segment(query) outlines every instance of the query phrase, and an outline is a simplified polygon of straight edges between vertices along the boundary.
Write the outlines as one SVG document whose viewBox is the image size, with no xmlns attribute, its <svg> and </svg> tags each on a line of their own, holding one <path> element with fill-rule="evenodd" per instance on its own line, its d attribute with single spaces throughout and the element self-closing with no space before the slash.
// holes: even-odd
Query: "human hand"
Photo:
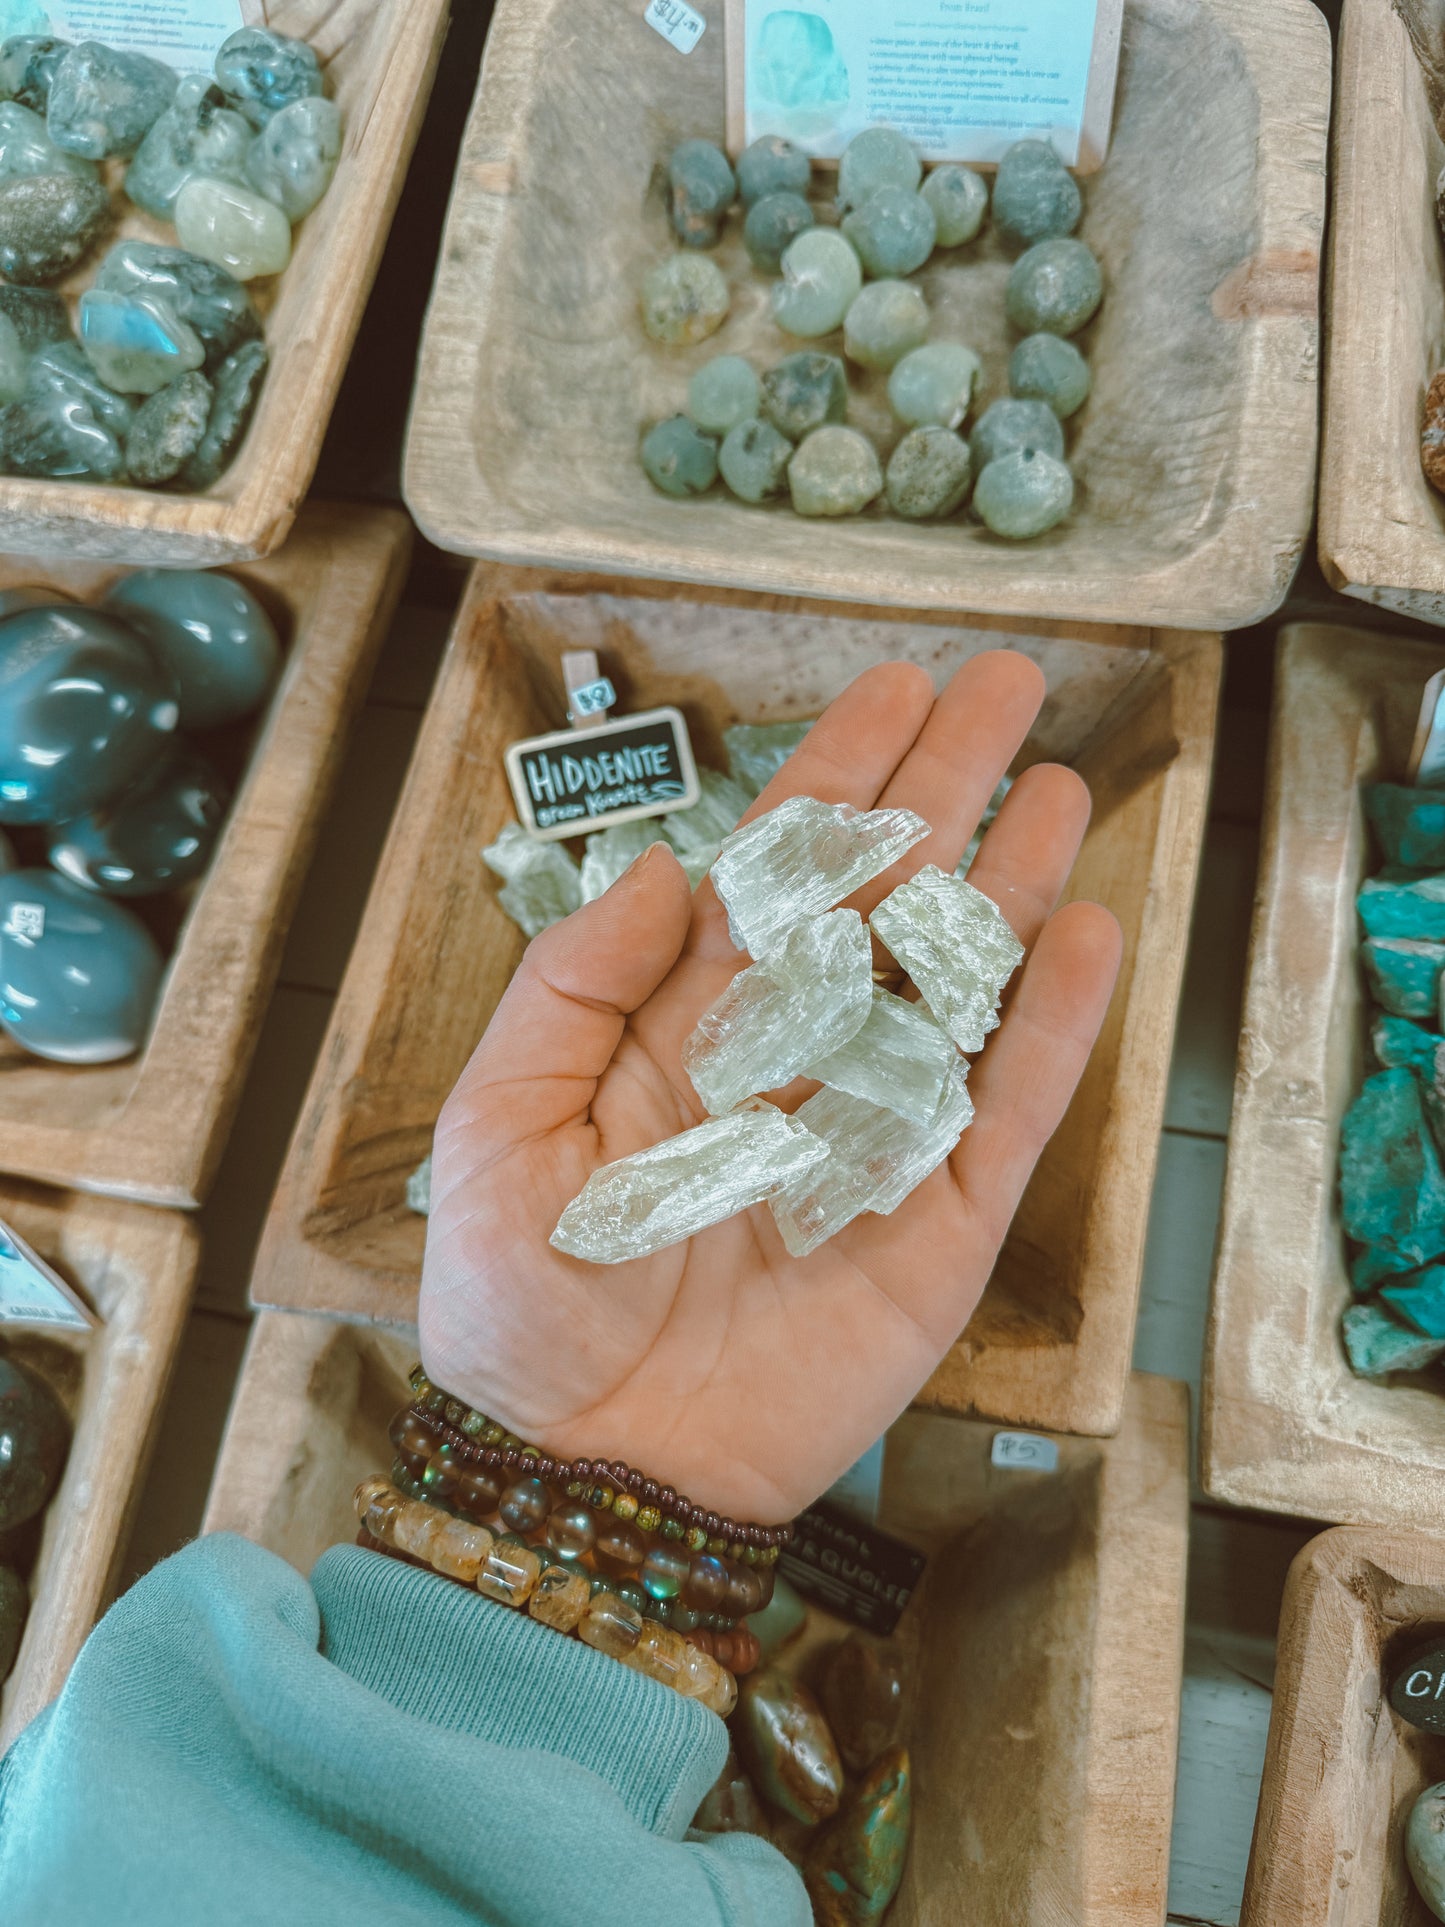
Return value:
<svg viewBox="0 0 1445 1927">
<path fill-rule="evenodd" d="M 434 1381 L 559 1457 L 621 1458 L 720 1514 L 768 1523 L 794 1517 L 864 1452 L 929 1377 L 977 1304 L 1029 1173 L 1069 1103 L 1105 1013 L 1121 957 L 1119 926 L 1104 908 L 1078 902 L 1055 912 L 1088 822 L 1088 789 L 1069 768 L 1037 764 L 1017 780 L 972 865 L 968 880 L 997 903 L 1030 953 L 1005 1002 L 1003 1021 L 969 1075 L 977 1116 L 951 1157 L 890 1216 L 864 1215 L 804 1260 L 789 1257 L 765 1204 L 640 1261 L 599 1267 L 559 1253 L 547 1242 L 558 1218 L 595 1169 L 692 1127 L 706 1116 L 681 1065 L 681 1048 L 702 1014 L 744 964 L 709 881 L 694 893 L 671 851 L 653 845 L 606 894 L 534 939 L 438 1123 L 420 1314 L 423 1366 Z M 1043 702 L 1043 675 L 1025 656 L 997 651 L 970 658 L 939 697 L 922 668 L 894 662 L 866 671 L 829 707 L 744 821 L 793 796 L 917 811 L 933 833 L 848 903 L 864 913 L 926 863 L 951 873 Z"/>
</svg>

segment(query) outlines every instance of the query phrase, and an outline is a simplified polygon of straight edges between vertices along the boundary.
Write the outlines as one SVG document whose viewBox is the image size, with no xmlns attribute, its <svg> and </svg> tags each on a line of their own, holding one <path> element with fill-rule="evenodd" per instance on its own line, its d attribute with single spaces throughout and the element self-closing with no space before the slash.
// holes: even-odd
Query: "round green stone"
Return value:
<svg viewBox="0 0 1445 1927">
<path fill-rule="evenodd" d="M 842 359 L 815 351 L 802 351 L 788 357 L 765 375 L 762 384 L 762 410 L 764 417 L 793 442 L 799 442 L 818 427 L 845 420 L 848 398 L 847 374 Z"/>
<path fill-rule="evenodd" d="M 938 246 L 948 248 L 960 246 L 974 239 L 980 231 L 989 203 L 988 186 L 981 176 L 969 168 L 951 164 L 934 168 L 924 181 L 921 192 L 935 216 Z"/>
<path fill-rule="evenodd" d="M 727 281 L 715 262 L 699 254 L 673 254 L 648 272 L 642 287 L 642 315 L 644 328 L 651 338 L 670 345 L 698 343 L 717 331 L 729 313 L 730 297 Z"/>
<path fill-rule="evenodd" d="M 975 471 L 980 472 L 997 459 L 1024 448 L 1032 448 L 1061 460 L 1065 449 L 1063 430 L 1055 413 L 1043 401 L 1003 398 L 989 405 L 976 423 L 970 442 Z"/>
<path fill-rule="evenodd" d="M 948 428 L 929 426 L 914 429 L 900 442 L 889 463 L 886 481 L 887 499 L 894 512 L 908 520 L 935 519 L 953 514 L 965 502 L 972 474 L 968 445 Z"/>
<path fill-rule="evenodd" d="M 702 495 L 713 485 L 718 473 L 718 441 L 713 437 L 705 434 L 687 416 L 679 415 L 656 425 L 645 437 L 642 446 L 642 464 L 649 478 L 660 491 L 670 496 L 681 498 Z"/>
<path fill-rule="evenodd" d="M 728 489 L 742 501 L 756 505 L 781 494 L 787 486 L 788 467 L 794 452 L 793 444 L 768 421 L 750 421 L 741 424 L 728 434 L 719 453 L 719 470 Z"/>
<path fill-rule="evenodd" d="M 750 209 L 764 199 L 783 193 L 799 196 L 806 194 L 811 178 L 811 162 L 808 155 L 783 136 L 772 135 L 758 138 L 739 157 L 736 168 L 737 182 L 743 204 Z"/>
<path fill-rule="evenodd" d="M 1047 239 L 1070 234 L 1078 224 L 1083 207 L 1079 186 L 1049 142 L 1033 139 L 1016 143 L 1002 157 L 995 178 L 992 200 L 993 222 L 1004 239 L 1027 247 Z"/>
<path fill-rule="evenodd" d="M 1044 332 L 1028 336 L 1014 348 L 1009 365 L 1009 384 L 1014 397 L 1042 401 L 1062 420 L 1072 416 L 1083 404 L 1091 391 L 1091 376 L 1088 363 L 1074 344 L 1054 334 Z"/>
<path fill-rule="evenodd" d="M 921 193 L 897 187 L 883 187 L 847 214 L 842 223 L 842 232 L 854 246 L 868 274 L 875 279 L 909 275 L 924 266 L 932 254 L 937 240 L 937 225 L 933 208 Z"/>
<path fill-rule="evenodd" d="M 1006 305 L 1009 322 L 1023 335 L 1042 331 L 1070 337 L 1085 325 L 1099 307 L 1103 292 L 1102 274 L 1097 259 L 1085 243 L 1071 237 L 1045 240 L 1029 248 L 1016 262 L 1007 284 Z"/>
<path fill-rule="evenodd" d="M 697 138 L 683 143 L 673 152 L 669 162 L 672 226 L 685 247 L 708 248 L 718 243 L 721 223 L 737 194 L 736 178 L 725 154 L 712 143 Z"/>
<path fill-rule="evenodd" d="M 863 267 L 851 243 L 835 230 L 815 227 L 795 238 L 783 256 L 781 265 L 783 278 L 772 290 L 772 304 L 775 321 L 788 333 L 805 338 L 821 336 L 839 328 L 863 284 Z"/>
<path fill-rule="evenodd" d="M 809 203 L 799 195 L 791 192 L 781 192 L 765 197 L 750 208 L 743 229 L 744 244 L 754 266 L 761 272 L 775 275 L 780 269 L 783 256 L 797 236 L 815 226 L 815 216 Z"/>
<path fill-rule="evenodd" d="M 993 533 L 1014 539 L 1027 539 L 1041 534 L 1059 522 L 1072 506 L 1074 488 L 1072 475 L 1064 462 L 1035 448 L 1023 448 L 989 463 L 980 474 L 974 495 L 974 509 Z"/>
<path fill-rule="evenodd" d="M 928 339 L 929 311 L 925 298 L 917 286 L 898 280 L 879 280 L 866 285 L 850 307 L 845 320 L 845 351 L 850 358 L 866 368 L 888 371 L 905 355 L 921 346 Z"/>
<path fill-rule="evenodd" d="M 794 455 L 788 471 L 793 506 L 798 514 L 811 517 L 841 517 L 859 513 L 883 491 L 884 477 L 876 450 L 864 436 L 849 427 L 828 425 L 812 433 Z"/>
<path fill-rule="evenodd" d="M 696 425 L 707 433 L 721 436 L 757 415 L 761 394 L 761 384 L 751 365 L 739 356 L 719 356 L 698 369 L 689 383 L 687 412 Z"/>
<path fill-rule="evenodd" d="M 937 342 L 918 347 L 901 359 L 891 372 L 888 389 L 889 401 L 899 419 L 910 427 L 937 426 L 959 428 L 966 419 L 981 368 L 978 357 L 961 343 Z"/>
<path fill-rule="evenodd" d="M 882 187 L 895 187 L 916 193 L 922 178 L 922 162 L 904 136 L 888 126 L 875 126 L 865 130 L 855 137 L 844 150 L 839 167 L 838 204 L 841 209 L 856 207 Z"/>
</svg>

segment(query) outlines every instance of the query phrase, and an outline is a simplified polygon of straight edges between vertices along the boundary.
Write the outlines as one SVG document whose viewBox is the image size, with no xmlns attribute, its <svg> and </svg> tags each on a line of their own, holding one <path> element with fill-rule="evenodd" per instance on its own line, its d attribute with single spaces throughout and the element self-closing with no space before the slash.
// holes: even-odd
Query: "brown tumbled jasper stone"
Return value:
<svg viewBox="0 0 1445 1927">
<path fill-rule="evenodd" d="M 853 1772 L 864 1772 L 898 1738 L 903 1714 L 903 1676 L 896 1654 L 886 1645 L 854 1632 L 830 1650 L 825 1662 L 821 1682 L 822 1704 L 845 1764 Z"/>
<path fill-rule="evenodd" d="M 1421 438 L 1421 461 L 1426 478 L 1434 488 L 1445 494 L 1445 369 L 1432 376 L 1426 396 L 1424 422 Z"/>
<path fill-rule="evenodd" d="M 842 1762 L 820 1705 L 808 1688 L 780 1667 L 770 1667 L 750 1676 L 740 1685 L 736 1734 L 740 1752 L 757 1787 L 771 1804 L 805 1824 L 815 1825 L 836 1813 L 844 1790 Z"/>
</svg>

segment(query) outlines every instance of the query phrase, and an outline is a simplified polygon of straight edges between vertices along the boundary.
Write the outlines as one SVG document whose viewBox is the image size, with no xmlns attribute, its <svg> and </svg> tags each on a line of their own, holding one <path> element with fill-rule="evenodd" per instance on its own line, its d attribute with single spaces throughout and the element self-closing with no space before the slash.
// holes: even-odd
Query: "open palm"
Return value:
<svg viewBox="0 0 1445 1927">
<path fill-rule="evenodd" d="M 672 853 L 655 845 L 603 896 L 534 940 L 439 1122 L 420 1318 L 423 1360 L 430 1377 L 558 1456 L 626 1460 L 715 1511 L 768 1522 L 794 1516 L 867 1449 L 926 1380 L 974 1310 L 1029 1173 L 1068 1104 L 1101 1022 L 1117 971 L 1120 941 L 1114 918 L 1093 904 L 1055 910 L 1088 820 L 1088 791 L 1073 771 L 1038 764 L 1016 782 L 969 875 L 999 905 L 1030 953 L 1002 1021 L 969 1078 L 977 1117 L 951 1158 L 890 1217 L 863 1216 L 804 1260 L 789 1257 L 765 1204 L 641 1261 L 599 1267 L 559 1253 L 547 1243 L 558 1218 L 595 1169 L 697 1124 L 706 1116 L 680 1063 L 684 1039 L 746 960 L 730 943 L 725 915 L 708 882 L 694 894 Z M 951 872 L 1042 704 L 1043 676 L 1025 657 L 996 651 L 970 659 L 939 698 L 922 669 L 892 662 L 862 674 L 827 710 L 745 820 L 798 793 L 864 808 L 909 807 L 934 833 L 849 903 L 863 912 L 928 862 Z"/>
</svg>

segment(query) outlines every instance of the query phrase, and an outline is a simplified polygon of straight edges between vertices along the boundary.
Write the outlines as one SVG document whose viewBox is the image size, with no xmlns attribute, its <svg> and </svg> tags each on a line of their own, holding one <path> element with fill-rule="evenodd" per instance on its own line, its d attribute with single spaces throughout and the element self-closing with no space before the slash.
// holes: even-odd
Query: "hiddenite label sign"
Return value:
<svg viewBox="0 0 1445 1927">
<path fill-rule="evenodd" d="M 240 0 L 56 0 L 45 6 L 34 0 L 0 0 L 0 39 L 18 35 L 51 35 L 71 41 L 98 40 L 117 48 L 148 55 L 182 71 L 208 71 L 222 42 L 246 23 Z"/>
<path fill-rule="evenodd" d="M 692 806 L 700 793 L 686 722 L 680 711 L 667 707 L 587 727 L 571 729 L 511 744 L 506 754 L 507 773 L 523 826 L 542 840 L 583 835 L 614 825 Z"/>
</svg>

